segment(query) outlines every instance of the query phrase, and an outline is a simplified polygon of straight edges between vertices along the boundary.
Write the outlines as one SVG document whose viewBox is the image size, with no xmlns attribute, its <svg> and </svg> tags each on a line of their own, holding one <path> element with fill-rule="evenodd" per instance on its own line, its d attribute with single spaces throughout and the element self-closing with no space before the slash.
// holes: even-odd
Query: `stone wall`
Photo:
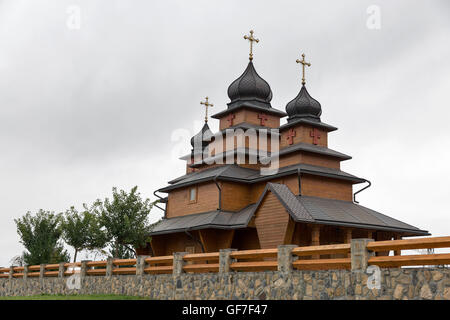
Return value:
<svg viewBox="0 0 450 320">
<path fill-rule="evenodd" d="M 138 296 L 145 296 L 151 299 L 406 299 L 421 299 L 450 300 L 450 270 L 439 268 L 406 268 L 404 269 L 381 269 L 380 289 L 370 289 L 366 286 L 369 275 L 361 271 L 333 270 L 321 271 L 263 272 L 241 272 L 193 274 L 167 275 L 117 275 L 108 277 L 102 276 L 88 276 L 80 279 L 81 289 L 69 289 L 67 283 L 69 278 L 20 278 L 0 279 L 0 296 L 21 296 L 43 294 L 120 294 Z"/>
</svg>

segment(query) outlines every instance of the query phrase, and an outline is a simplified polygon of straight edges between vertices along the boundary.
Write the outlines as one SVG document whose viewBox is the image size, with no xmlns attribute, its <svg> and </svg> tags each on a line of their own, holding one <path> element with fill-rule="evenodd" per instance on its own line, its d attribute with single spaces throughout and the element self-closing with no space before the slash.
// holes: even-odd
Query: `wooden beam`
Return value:
<svg viewBox="0 0 450 320">
<path fill-rule="evenodd" d="M 213 252 L 212 253 L 208 253 L 188 254 L 186 255 L 182 258 L 186 261 L 202 261 L 219 260 L 219 252 Z"/>
<path fill-rule="evenodd" d="M 219 270 L 219 264 L 217 263 L 213 264 L 199 264 L 185 265 L 182 269 L 186 272 L 218 272 Z"/>
<path fill-rule="evenodd" d="M 173 262 L 173 255 L 169 255 L 171 256 L 166 256 L 152 257 L 146 258 L 145 261 L 148 264 L 155 264 L 164 263 L 168 263 L 172 264 Z"/>
<path fill-rule="evenodd" d="M 403 250 L 418 249 L 441 248 L 445 248 L 450 247 L 450 236 L 445 237 L 421 238 L 399 240 L 376 241 L 368 243 L 367 248 L 372 251 L 377 252 L 391 250 Z"/>
<path fill-rule="evenodd" d="M 312 226 L 311 235 L 311 246 L 319 246 L 320 244 L 320 226 L 318 225 L 314 225 Z M 320 259 L 320 255 L 312 255 L 312 259 Z"/>
<path fill-rule="evenodd" d="M 168 274 L 173 272 L 173 267 L 172 265 L 170 266 L 154 266 L 145 268 L 144 271 L 145 273 L 156 274 Z"/>
<path fill-rule="evenodd" d="M 315 254 L 323 255 L 328 254 L 345 254 L 350 252 L 350 249 L 351 245 L 349 244 L 334 244 L 332 245 L 311 246 L 303 247 L 299 247 L 295 248 L 292 250 L 292 254 L 299 256 L 309 256 Z"/>
<path fill-rule="evenodd" d="M 394 256 L 399 256 L 401 255 L 401 251 L 399 248 L 398 250 L 394 250 Z M 394 236 L 394 240 L 401 240 L 402 238 L 399 234 L 395 234 Z"/>
<path fill-rule="evenodd" d="M 369 258 L 368 263 L 370 265 L 376 265 L 382 267 L 393 267 L 408 266 L 431 265 L 441 265 L 450 264 L 450 254 L 447 253 L 445 254 L 416 255 L 390 256 L 378 256 Z"/>
<path fill-rule="evenodd" d="M 234 251 L 230 254 L 231 258 L 238 259 L 249 259 L 260 258 L 273 257 L 277 257 L 278 251 L 278 249 L 258 249 L 254 250 L 250 250 Z"/>
<path fill-rule="evenodd" d="M 350 269 L 351 265 L 351 258 L 340 258 L 338 259 L 325 259 L 303 260 L 297 260 L 293 262 L 293 267 L 297 269 L 307 270 L 311 270 L 334 269 Z"/>
<path fill-rule="evenodd" d="M 278 265 L 277 261 L 256 261 L 254 262 L 237 262 L 230 264 L 230 268 L 237 271 L 256 271 L 273 270 L 273 271 L 277 270 Z"/>
</svg>

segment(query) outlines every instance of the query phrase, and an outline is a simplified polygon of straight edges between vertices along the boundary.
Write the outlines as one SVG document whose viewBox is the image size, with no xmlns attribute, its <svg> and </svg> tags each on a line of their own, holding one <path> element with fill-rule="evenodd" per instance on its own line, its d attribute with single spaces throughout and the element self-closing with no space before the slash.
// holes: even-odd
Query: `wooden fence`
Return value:
<svg viewBox="0 0 450 320">
<path fill-rule="evenodd" d="M 273 249 L 248 250 L 236 251 L 229 249 L 221 250 L 221 252 L 189 254 L 183 253 L 175 253 L 169 256 L 145 257 L 141 256 L 137 259 L 111 259 L 100 261 L 85 261 L 73 263 L 48 264 L 27 266 L 12 266 L 8 268 L 0 268 L 0 278 L 57 277 L 64 277 L 79 273 L 84 276 L 140 275 L 145 274 L 178 274 L 182 273 L 229 272 L 285 271 L 294 270 L 355 269 L 372 265 L 383 267 L 442 265 L 450 264 L 450 253 L 410 255 L 376 255 L 381 252 L 385 252 L 418 249 L 450 248 L 450 237 L 430 237 L 404 240 L 376 241 L 371 241 L 367 239 L 353 239 L 351 244 L 340 244 L 300 247 L 288 245 Z M 359 258 L 364 260 L 356 263 Z"/>
</svg>

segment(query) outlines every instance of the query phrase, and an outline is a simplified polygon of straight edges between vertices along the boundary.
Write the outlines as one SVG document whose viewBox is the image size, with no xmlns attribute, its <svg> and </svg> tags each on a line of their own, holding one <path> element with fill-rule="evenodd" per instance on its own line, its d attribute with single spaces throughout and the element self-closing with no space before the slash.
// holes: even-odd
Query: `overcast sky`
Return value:
<svg viewBox="0 0 450 320">
<path fill-rule="evenodd" d="M 448 208 L 450 168 L 449 90 L 450 86 L 450 4 L 446 1 L 199 1 L 27 0 L 2 0 L 0 7 L 0 265 L 8 265 L 11 258 L 23 251 L 13 220 L 30 211 L 42 209 L 60 212 L 73 205 L 78 206 L 110 195 L 112 186 L 128 189 L 137 184 L 143 196 L 154 199 L 153 191 L 166 185 L 167 181 L 185 173 L 185 164 L 176 157 L 189 149 L 188 138 L 199 128 L 204 112 L 199 102 L 206 94 L 214 104 L 213 113 L 226 108 L 228 85 L 243 72 L 248 61 L 248 42 L 242 38 L 252 28 L 260 42 L 254 48 L 254 63 L 257 71 L 271 86 L 273 93 L 272 106 L 281 110 L 300 90 L 300 67 L 294 62 L 304 52 L 312 65 L 307 71 L 307 87 L 310 94 L 322 104 L 322 121 L 338 127 L 338 131 L 330 134 L 328 147 L 354 156 L 343 164 L 343 170 L 371 180 L 374 186 L 359 195 L 360 203 L 437 235 L 450 235 L 450 212 Z M 188 132 L 181 151 L 179 142 L 172 139 L 177 133 Z M 373 8 L 374 4 L 380 9 L 379 30 Z M 162 216 L 156 208 L 152 213 L 153 221 Z M 217 120 L 211 120 L 209 125 L 217 131 Z M 82 15 L 78 29 L 77 9 Z"/>
</svg>

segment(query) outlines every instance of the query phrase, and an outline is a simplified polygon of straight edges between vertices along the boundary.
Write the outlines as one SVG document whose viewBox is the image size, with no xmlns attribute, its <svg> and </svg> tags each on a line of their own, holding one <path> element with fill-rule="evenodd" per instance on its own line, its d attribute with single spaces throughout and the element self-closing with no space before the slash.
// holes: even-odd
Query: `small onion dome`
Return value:
<svg viewBox="0 0 450 320">
<path fill-rule="evenodd" d="M 228 89 L 228 95 L 231 101 L 228 105 L 231 107 L 240 104 L 237 102 L 249 101 L 258 106 L 263 107 L 270 107 L 270 102 L 272 99 L 272 92 L 270 87 L 268 83 L 262 78 L 258 75 L 253 65 L 252 61 L 250 61 L 246 69 L 242 75 L 238 78 L 232 82 Z"/>
<path fill-rule="evenodd" d="M 298 95 L 291 101 L 286 105 L 286 111 L 288 115 L 288 121 L 300 119 L 305 119 L 317 121 L 320 121 L 320 117 L 322 113 L 321 106 L 319 102 L 311 97 L 308 92 L 305 86 L 303 85 Z"/>
<path fill-rule="evenodd" d="M 199 132 L 194 136 L 192 137 L 190 142 L 192 147 L 194 148 L 195 142 L 198 138 L 198 141 L 201 141 L 202 151 L 209 143 L 213 135 L 206 121 L 203 127 L 200 132 Z"/>
</svg>

